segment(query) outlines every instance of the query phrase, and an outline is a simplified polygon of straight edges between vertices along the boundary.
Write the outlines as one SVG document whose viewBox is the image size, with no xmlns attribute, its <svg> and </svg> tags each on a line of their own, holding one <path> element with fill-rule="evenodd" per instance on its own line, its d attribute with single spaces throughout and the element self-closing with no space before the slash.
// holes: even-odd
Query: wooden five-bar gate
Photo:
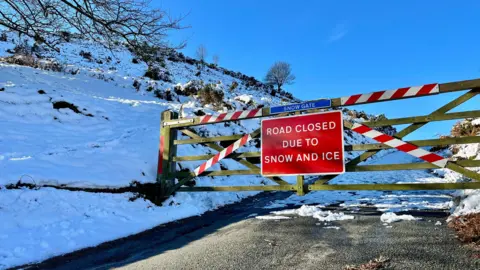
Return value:
<svg viewBox="0 0 480 270">
<path fill-rule="evenodd" d="M 471 167 L 480 167 L 480 160 L 462 160 L 454 161 L 423 149 L 424 146 L 442 146 L 456 144 L 480 143 L 480 136 L 454 137 L 408 141 L 402 141 L 404 137 L 431 122 L 438 121 L 480 117 L 480 110 L 457 112 L 448 112 L 471 99 L 480 93 L 480 79 L 463 81 L 439 84 L 429 84 L 416 87 L 408 87 L 331 99 L 328 107 L 320 109 L 302 109 L 286 113 L 275 113 L 268 107 L 257 109 L 209 115 L 186 119 L 179 119 L 177 112 L 167 111 L 162 113 L 157 181 L 159 182 L 161 197 L 165 198 L 178 191 L 294 191 L 300 195 L 317 190 L 422 190 L 445 189 L 480 189 L 480 174 L 466 168 Z M 344 120 L 344 127 L 380 142 L 376 144 L 366 144 L 344 145 L 344 151 L 365 151 L 346 163 L 346 172 L 407 170 L 416 170 L 442 168 L 447 168 L 472 179 L 472 181 L 457 183 L 414 183 L 392 184 L 328 184 L 336 175 L 319 176 L 312 184 L 306 184 L 302 175 L 298 175 L 296 184 L 291 184 L 276 176 L 269 178 L 277 185 L 239 186 L 195 186 L 194 178 L 200 176 L 260 175 L 259 161 L 261 152 L 249 152 L 235 153 L 235 151 L 253 139 L 258 139 L 261 135 L 260 128 L 249 134 L 243 134 L 228 136 L 202 137 L 191 127 L 253 118 L 285 116 L 291 114 L 304 114 L 350 106 L 447 93 L 468 90 L 460 96 L 427 115 L 390 119 L 385 119 L 356 123 Z M 424 162 L 403 164 L 357 165 L 382 150 L 395 148 L 426 161 Z M 177 145 L 201 144 L 218 152 L 217 154 L 189 156 L 177 156 Z M 213 171 L 208 169 L 224 158 L 232 159 L 244 166 L 248 170 L 223 170 Z M 206 161 L 192 172 L 176 171 L 176 162 Z M 408 124 L 409 125 L 392 136 L 377 131 L 372 128 Z M 191 138 L 180 140 L 176 139 L 179 132 Z M 232 142 L 225 149 L 220 143 Z"/>
</svg>

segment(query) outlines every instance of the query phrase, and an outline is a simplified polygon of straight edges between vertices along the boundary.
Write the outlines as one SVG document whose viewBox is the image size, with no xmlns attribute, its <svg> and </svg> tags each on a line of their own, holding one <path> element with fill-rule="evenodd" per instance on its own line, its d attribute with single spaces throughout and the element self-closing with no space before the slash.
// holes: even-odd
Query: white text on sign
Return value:
<svg viewBox="0 0 480 270">
<path fill-rule="evenodd" d="M 330 111 L 328 112 L 293 116 L 271 119 L 266 119 L 262 121 L 261 162 L 261 169 L 262 175 L 288 175 L 311 174 L 337 174 L 345 172 L 343 146 L 343 120 L 341 111 Z"/>
</svg>

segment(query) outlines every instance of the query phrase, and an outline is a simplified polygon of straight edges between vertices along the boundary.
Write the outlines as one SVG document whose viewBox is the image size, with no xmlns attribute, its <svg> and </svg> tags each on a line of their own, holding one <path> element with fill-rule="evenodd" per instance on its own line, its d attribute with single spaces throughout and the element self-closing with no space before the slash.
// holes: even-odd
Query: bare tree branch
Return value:
<svg viewBox="0 0 480 270">
<path fill-rule="evenodd" d="M 56 46 L 63 33 L 72 31 L 77 34 L 88 37 L 110 48 L 118 42 L 125 42 L 132 46 L 143 44 L 159 48 L 169 48 L 173 47 L 165 40 L 169 31 L 184 28 L 179 24 L 184 17 L 173 19 L 164 10 L 150 8 L 148 0 L 1 0 L 0 5 L 0 24 L 10 29 L 31 37 L 52 47 Z"/>
</svg>

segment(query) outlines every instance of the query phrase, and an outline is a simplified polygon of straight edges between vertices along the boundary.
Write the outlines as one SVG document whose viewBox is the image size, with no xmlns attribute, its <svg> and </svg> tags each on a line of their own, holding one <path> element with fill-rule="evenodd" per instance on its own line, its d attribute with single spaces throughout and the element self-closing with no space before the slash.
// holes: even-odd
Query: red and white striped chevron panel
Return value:
<svg viewBox="0 0 480 270">
<path fill-rule="evenodd" d="M 347 105 L 360 104 L 372 102 L 382 100 L 389 100 L 398 99 L 406 97 L 427 95 L 439 93 L 439 87 L 436 83 L 434 84 L 429 84 L 420 86 L 400 88 L 395 90 L 380 91 L 371 93 L 354 95 L 341 98 L 341 105 Z"/>
<path fill-rule="evenodd" d="M 239 111 L 227 113 L 223 113 L 216 116 L 212 115 L 206 115 L 201 117 L 200 119 L 200 123 L 208 123 L 224 121 L 229 120 L 236 120 L 245 119 L 262 116 L 262 110 L 261 108 L 259 109 L 249 110 L 243 111 Z"/>
<path fill-rule="evenodd" d="M 433 164 L 439 167 L 445 167 L 448 161 L 448 159 L 436 154 L 432 153 L 412 144 L 403 141 L 398 139 L 375 130 L 367 126 L 356 123 L 352 126 L 352 130 L 365 136 L 392 147 L 411 155 Z"/>
<path fill-rule="evenodd" d="M 195 175 L 197 176 L 204 172 L 206 170 L 214 165 L 229 155 L 252 139 L 253 138 L 249 135 L 251 134 L 247 134 L 226 148 L 204 163 L 194 170 Z"/>
</svg>

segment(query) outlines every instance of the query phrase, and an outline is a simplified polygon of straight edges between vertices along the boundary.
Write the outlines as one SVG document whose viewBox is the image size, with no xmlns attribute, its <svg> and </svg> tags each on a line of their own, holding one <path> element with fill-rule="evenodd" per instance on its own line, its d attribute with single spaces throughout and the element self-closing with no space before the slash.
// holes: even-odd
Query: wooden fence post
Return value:
<svg viewBox="0 0 480 270">
<path fill-rule="evenodd" d="M 173 141 L 177 139 L 177 130 L 168 126 L 163 125 L 164 121 L 178 119 L 178 113 L 167 110 L 161 113 L 160 141 L 157 176 L 157 183 L 160 184 L 160 189 L 159 193 L 160 197 L 164 197 L 168 190 L 175 185 L 174 178 L 174 174 L 176 170 L 176 164 L 173 160 L 173 157 L 176 156 L 176 145 L 173 144 Z"/>
<path fill-rule="evenodd" d="M 303 196 L 305 195 L 304 182 L 304 176 L 302 175 L 297 175 L 297 183 L 296 188 L 298 197 L 299 196 Z"/>
</svg>

